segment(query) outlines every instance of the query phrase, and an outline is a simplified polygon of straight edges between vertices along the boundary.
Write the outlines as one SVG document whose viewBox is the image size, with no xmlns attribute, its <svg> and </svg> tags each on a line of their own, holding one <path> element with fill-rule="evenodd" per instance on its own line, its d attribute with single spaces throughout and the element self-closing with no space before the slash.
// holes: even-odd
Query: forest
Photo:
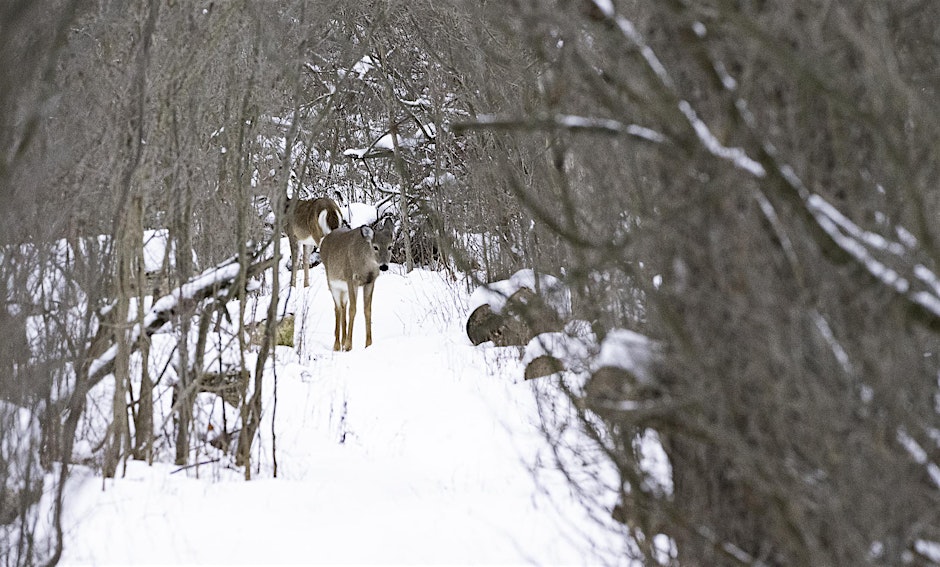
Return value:
<svg viewBox="0 0 940 567">
<path fill-rule="evenodd" d="M 296 201 L 334 198 L 350 225 L 394 226 L 390 273 L 376 280 L 376 321 L 391 321 L 389 292 L 438 277 L 459 297 L 462 348 L 486 348 L 489 374 L 531 386 L 550 463 L 586 511 L 623 543 L 622 556 L 584 562 L 659 565 L 940 565 L 940 174 L 940 3 L 924 0 L 701 0 L 225 0 L 8 0 L 0 5 L 0 534 L 0 567 L 59 564 L 69 554 L 67 517 L 77 478 L 121 479 L 134 463 L 190 471 L 210 449 L 201 407 L 222 407 L 228 467 L 247 483 L 278 477 L 278 465 L 268 388 L 291 387 L 272 370 L 285 355 L 312 368 L 356 355 L 306 343 L 321 315 L 332 334 L 332 312 L 321 267 L 311 267 L 312 285 L 291 281 L 286 233 Z M 416 298 L 430 318 L 447 300 Z M 649 466 L 652 445 L 668 461 L 667 472 Z"/>
</svg>

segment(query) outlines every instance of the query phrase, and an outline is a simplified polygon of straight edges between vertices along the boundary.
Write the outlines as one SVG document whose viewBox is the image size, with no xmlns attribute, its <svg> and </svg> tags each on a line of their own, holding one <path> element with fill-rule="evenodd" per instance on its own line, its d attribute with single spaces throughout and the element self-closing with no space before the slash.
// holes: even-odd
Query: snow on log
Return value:
<svg viewBox="0 0 940 567">
<path fill-rule="evenodd" d="M 601 345 L 599 354 L 592 363 L 593 371 L 584 388 L 584 398 L 590 408 L 601 414 L 608 412 L 634 412 L 654 408 L 647 403 L 661 395 L 653 378 L 652 369 L 653 365 L 662 354 L 660 345 L 648 337 L 626 329 L 615 329 L 608 333 Z"/>
<path fill-rule="evenodd" d="M 522 360 L 525 370 L 524 378 L 528 380 L 564 371 L 581 372 L 587 370 L 590 358 L 597 350 L 596 339 L 587 322 L 575 320 L 566 324 L 563 332 L 548 332 L 537 335 L 526 345 Z"/>
<path fill-rule="evenodd" d="M 136 349 L 139 339 L 142 335 L 151 336 L 167 323 L 181 302 L 198 301 L 212 297 L 221 298 L 228 294 L 230 288 L 235 282 L 241 269 L 236 257 L 232 257 L 188 281 L 154 302 L 151 308 L 144 317 L 143 327 L 134 319 L 127 321 L 132 325 L 129 342 L 132 349 Z M 117 346 L 112 344 L 100 355 L 89 363 L 88 370 L 88 388 L 92 387 L 106 376 L 113 372 L 115 358 L 117 354 Z M 270 257 L 249 266 L 246 271 L 246 280 L 255 276 L 274 265 L 274 258 Z"/>
<path fill-rule="evenodd" d="M 547 305 L 555 309 L 560 316 L 565 317 L 571 316 L 571 299 L 570 292 L 561 280 L 549 274 L 537 273 L 531 269 L 522 269 L 513 274 L 509 279 L 492 282 L 479 287 L 471 294 L 469 301 L 469 307 L 471 311 L 484 304 L 488 304 L 497 313 L 501 313 L 509 298 L 522 288 L 527 288 L 540 291 L 540 295 Z"/>
<path fill-rule="evenodd" d="M 654 341 L 644 335 L 625 329 L 614 329 L 608 333 L 601 345 L 600 352 L 594 363 L 595 370 L 606 367 L 617 368 L 629 372 L 641 382 L 648 383 L 652 382 L 651 367 L 656 358 L 658 347 Z"/>
<path fill-rule="evenodd" d="M 508 279 L 490 283 L 479 287 L 471 295 L 469 302 L 471 313 L 467 321 L 467 334 L 474 346 L 491 340 L 496 346 L 525 345 L 533 338 L 542 333 L 560 331 L 571 314 L 571 301 L 570 292 L 560 280 L 547 274 L 538 274 L 529 268 L 517 272 Z"/>
</svg>

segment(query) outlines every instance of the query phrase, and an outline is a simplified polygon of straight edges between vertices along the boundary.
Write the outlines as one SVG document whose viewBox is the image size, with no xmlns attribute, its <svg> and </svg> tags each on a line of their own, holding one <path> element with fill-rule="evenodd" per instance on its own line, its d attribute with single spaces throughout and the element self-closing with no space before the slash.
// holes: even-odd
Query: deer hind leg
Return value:
<svg viewBox="0 0 940 567">
<path fill-rule="evenodd" d="M 357 287 L 355 283 L 349 281 L 348 285 L 349 305 L 349 312 L 348 321 L 346 329 L 346 333 L 344 339 L 344 350 L 351 351 L 352 347 L 353 330 L 357 307 Z"/>
<path fill-rule="evenodd" d="M 372 299 L 374 288 L 374 283 L 375 282 L 363 285 L 363 295 L 364 313 L 366 334 L 365 345 L 368 348 L 372 343 L 372 325 L 371 321 L 372 309 Z"/>
<path fill-rule="evenodd" d="M 347 295 L 344 283 L 340 284 L 329 282 L 329 286 L 334 303 L 335 320 L 334 333 L 334 342 L 333 351 L 339 351 L 341 347 L 341 341 L 345 340 L 346 326 L 346 319 Z"/>
<path fill-rule="evenodd" d="M 308 248 L 308 244 L 303 244 L 301 248 L 303 252 L 302 258 L 304 271 L 304 287 L 309 287 L 309 259 L 312 249 Z"/>
</svg>

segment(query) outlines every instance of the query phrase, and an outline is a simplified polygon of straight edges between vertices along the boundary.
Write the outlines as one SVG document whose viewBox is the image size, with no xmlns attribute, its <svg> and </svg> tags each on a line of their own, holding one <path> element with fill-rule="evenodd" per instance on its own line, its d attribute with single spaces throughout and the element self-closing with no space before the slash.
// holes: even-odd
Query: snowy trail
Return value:
<svg viewBox="0 0 940 567">
<path fill-rule="evenodd" d="M 379 278 L 374 296 L 374 345 L 363 350 L 364 328 L 359 310 L 352 353 L 332 353 L 333 310 L 320 267 L 316 269 L 309 289 L 296 289 L 298 353 L 282 346 L 278 352 L 276 431 L 278 478 L 271 478 L 272 380 L 266 381 L 266 409 L 256 456 L 261 468 L 256 481 L 246 482 L 235 472 L 212 465 L 172 475 L 173 466 L 131 464 L 126 478 L 106 482 L 90 476 L 73 483 L 69 539 L 62 565 L 199 564 L 590 564 L 623 562 L 609 553 L 617 547 L 617 538 L 587 518 L 559 473 L 542 468 L 536 481 L 531 470 L 548 451 L 538 429 L 532 387 L 522 382 L 517 352 L 471 347 L 463 332 L 466 297 L 434 272 L 390 273 Z"/>
</svg>

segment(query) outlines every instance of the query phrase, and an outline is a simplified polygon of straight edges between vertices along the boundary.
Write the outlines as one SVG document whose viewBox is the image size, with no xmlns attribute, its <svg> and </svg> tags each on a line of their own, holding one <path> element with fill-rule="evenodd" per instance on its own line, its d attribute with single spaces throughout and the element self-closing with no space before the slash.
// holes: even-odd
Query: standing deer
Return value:
<svg viewBox="0 0 940 567">
<path fill-rule="evenodd" d="M 292 264 L 291 275 L 291 287 L 295 285 L 296 281 L 297 263 L 302 260 L 304 269 L 304 287 L 309 287 L 309 255 L 313 247 L 318 247 L 325 234 L 340 227 L 342 223 L 342 215 L 339 207 L 335 201 L 326 197 L 313 200 L 302 200 L 292 204 L 290 200 L 287 201 L 287 232 L 290 243 Z M 301 243 L 303 255 L 298 254 Z"/>
<path fill-rule="evenodd" d="M 374 284 L 381 272 L 387 270 L 393 241 L 393 221 L 387 217 L 380 228 L 374 229 L 366 225 L 353 229 L 342 229 L 330 232 L 323 238 L 320 247 L 321 260 L 325 267 L 328 285 L 335 305 L 334 351 L 351 350 L 353 326 L 357 307 L 357 292 L 359 287 L 363 287 L 363 298 L 366 334 L 365 347 L 371 346 L 372 340 L 371 311 Z"/>
</svg>

